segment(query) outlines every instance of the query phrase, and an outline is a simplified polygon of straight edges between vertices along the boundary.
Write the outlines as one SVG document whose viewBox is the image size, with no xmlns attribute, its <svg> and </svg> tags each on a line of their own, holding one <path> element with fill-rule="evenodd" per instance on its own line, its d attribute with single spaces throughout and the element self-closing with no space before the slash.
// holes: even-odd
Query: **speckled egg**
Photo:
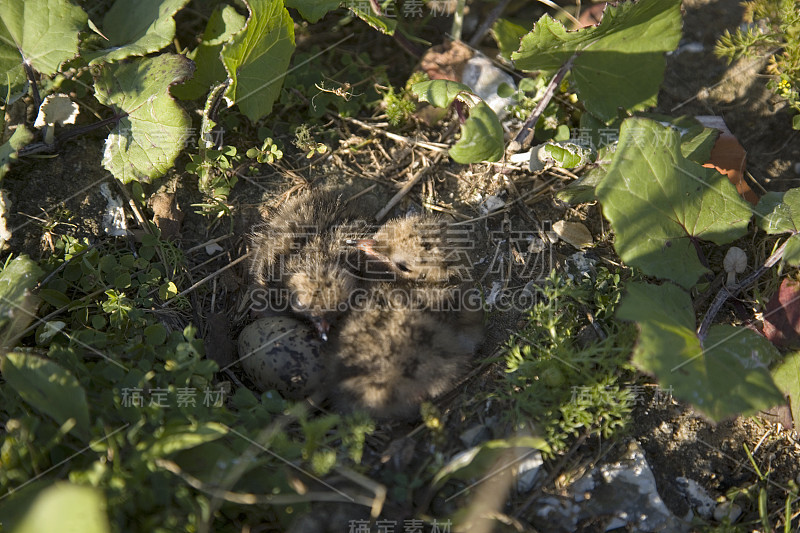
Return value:
<svg viewBox="0 0 800 533">
<path fill-rule="evenodd" d="M 250 378 L 264 390 L 275 389 L 287 399 L 300 400 L 312 395 L 319 389 L 326 374 L 326 368 L 320 348 L 322 343 L 313 329 L 305 323 L 290 317 L 270 317 L 259 319 L 248 325 L 241 333 L 238 340 L 239 356 L 243 369 Z"/>
</svg>

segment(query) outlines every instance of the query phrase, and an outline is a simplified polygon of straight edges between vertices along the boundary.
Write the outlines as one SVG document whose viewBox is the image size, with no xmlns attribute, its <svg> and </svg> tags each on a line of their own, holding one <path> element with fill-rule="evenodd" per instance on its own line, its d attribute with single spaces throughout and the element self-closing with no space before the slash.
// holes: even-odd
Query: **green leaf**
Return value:
<svg viewBox="0 0 800 533">
<path fill-rule="evenodd" d="M 41 491 L 26 512 L 21 522 L 13 529 L 13 533 L 34 533 L 64 531 L 79 531 L 83 533 L 106 533 L 111 531 L 106 512 L 106 501 L 102 491 L 93 487 L 81 486 L 64 482 L 58 482 Z"/>
<path fill-rule="evenodd" d="M 379 31 L 387 35 L 393 35 L 397 24 L 395 19 L 385 16 L 374 15 L 368 1 L 365 5 L 359 2 L 347 2 L 347 6 L 355 15 L 374 29 Z"/>
<path fill-rule="evenodd" d="M 340 4 L 340 0 L 285 0 L 286 7 L 296 9 L 304 19 L 311 23 L 315 23 L 332 10 L 337 8 Z"/>
<path fill-rule="evenodd" d="M 9 263 L 0 274 L 0 350 L 11 348 L 16 342 L 24 329 L 28 326 L 35 316 L 35 312 L 38 305 L 38 299 L 30 292 L 43 273 L 36 263 L 26 256 L 19 256 Z"/>
<path fill-rule="evenodd" d="M 545 15 L 535 23 L 532 31 L 523 37 L 518 51 L 511 55 L 518 68 L 528 71 L 556 71 L 576 53 L 571 73 L 579 97 L 588 111 L 607 121 L 617 116 L 619 106 L 628 111 L 640 110 L 655 105 L 658 91 L 662 81 L 665 64 L 664 53 L 676 48 L 681 36 L 680 0 L 642 0 L 606 6 L 601 24 L 568 32 L 561 23 Z"/>
<path fill-rule="evenodd" d="M 231 42 L 223 47 L 221 58 L 231 80 L 224 97 L 231 103 L 236 103 L 242 112 L 252 121 L 256 121 L 270 113 L 274 102 L 278 96 L 295 46 L 294 33 L 294 24 L 281 0 L 244 0 L 250 10 L 250 14 L 244 30 L 237 34 Z"/>
<path fill-rule="evenodd" d="M 501 54 L 506 59 L 511 60 L 511 54 L 517 50 L 520 46 L 520 40 L 529 30 L 506 19 L 499 18 L 492 27 L 491 32 L 493 37 L 497 43 Z"/>
<path fill-rule="evenodd" d="M 52 75 L 59 69 L 60 65 L 78 54 L 78 33 L 86 26 L 87 16 L 82 9 L 65 0 L 0 0 L 0 72 L 4 72 L 0 80 L 3 95 L 10 88 L 16 88 L 23 84 L 26 78 L 22 62 L 27 62 L 41 74 Z"/>
<path fill-rule="evenodd" d="M 788 238 L 788 241 L 782 257 L 782 261 L 792 266 L 800 266 L 800 234 L 795 234 Z"/>
<path fill-rule="evenodd" d="M 503 155 L 504 151 L 502 126 L 495 112 L 485 102 L 481 102 L 470 109 L 469 115 L 461 130 L 461 137 L 455 145 L 449 150 L 449 154 L 454 161 L 464 164 L 486 161 L 498 161 Z"/>
<path fill-rule="evenodd" d="M 783 362 L 772 371 L 772 375 L 778 388 L 789 398 L 792 415 L 795 427 L 800 426 L 800 352 L 793 352 L 785 356 Z"/>
<path fill-rule="evenodd" d="M 420 101 L 427 102 L 437 107 L 446 107 L 450 105 L 456 97 L 463 93 L 467 93 L 472 94 L 472 89 L 468 86 L 458 82 L 447 80 L 430 80 L 412 85 L 411 91 Z"/>
<path fill-rule="evenodd" d="M 172 92 L 176 97 L 185 100 L 197 99 L 207 93 L 212 86 L 224 80 L 228 75 L 220 59 L 220 52 L 224 44 L 230 41 L 232 37 L 244 27 L 246 17 L 242 16 L 231 5 L 223 5 L 216 8 L 211 14 L 200 43 L 187 57 L 193 60 L 197 68 L 194 76 L 183 84 L 173 87 Z"/>
<path fill-rule="evenodd" d="M 81 438 L 89 438 L 89 411 L 85 392 L 75 377 L 53 361 L 23 353 L 10 352 L 4 356 L 0 365 L 0 371 L 7 382 L 20 396 L 24 401 L 53 419 L 57 424 L 62 425 L 70 419 L 75 419 L 75 429 Z"/>
<path fill-rule="evenodd" d="M 42 300 L 56 308 L 59 308 L 68 305 L 72 300 L 61 291 L 50 289 L 40 289 L 37 294 Z"/>
<path fill-rule="evenodd" d="M 726 177 L 712 169 L 706 168 L 684 158 L 681 153 L 679 131 L 647 119 L 631 118 L 623 121 L 616 153 L 607 174 L 597 186 L 596 193 L 603 206 L 603 212 L 616 234 L 615 247 L 621 258 L 628 264 L 639 267 L 648 275 L 671 279 L 688 288 L 694 285 L 699 276 L 708 271 L 700 262 L 691 239 L 699 238 L 723 245 L 745 234 L 751 214 L 749 207 Z"/>
<path fill-rule="evenodd" d="M 798 223 L 800 219 L 800 188 L 793 188 L 784 193 L 774 192 L 768 192 L 761 198 L 755 209 L 758 226 L 769 234 L 790 233 L 795 233 L 799 230 Z"/>
<path fill-rule="evenodd" d="M 532 160 L 531 165 L 532 170 L 542 170 L 554 167 L 571 169 L 581 165 L 585 165 L 591 161 L 592 152 L 590 149 L 568 142 L 548 142 L 539 146 L 533 148 L 532 151 L 536 156 L 536 161 Z M 539 165 L 534 166 L 537 160 Z"/>
<path fill-rule="evenodd" d="M 175 35 L 175 22 L 173 17 L 189 0 L 116 0 L 103 18 L 102 33 L 109 39 L 108 48 L 97 52 L 86 54 L 86 58 L 91 58 L 90 65 L 97 65 L 101 63 L 118 61 L 131 56 L 143 56 L 161 49 L 172 43 Z"/>
<path fill-rule="evenodd" d="M 470 107 L 469 116 L 462 126 L 460 139 L 449 151 L 449 155 L 458 163 L 466 164 L 483 161 L 498 161 L 502 156 L 504 151 L 502 126 L 497 116 L 491 108 L 472 93 L 471 89 L 463 84 L 447 80 L 434 80 L 414 84 L 410 91 L 422 101 L 430 103 L 437 107 L 447 107 L 457 98 Z"/>
<path fill-rule="evenodd" d="M 433 480 L 433 484 L 437 485 L 448 479 L 454 478 L 462 480 L 479 477 L 488 473 L 487 470 L 492 467 L 503 452 L 511 452 L 518 456 L 504 463 L 518 463 L 523 457 L 532 456 L 537 450 L 549 452 L 550 448 L 544 439 L 537 437 L 529 437 L 525 436 L 487 441 L 456 455 L 451 461 L 438 471 Z"/>
<path fill-rule="evenodd" d="M 627 294 L 620 305 L 617 315 L 620 319 L 636 321 L 640 331 L 632 361 L 640 370 L 655 375 L 661 387 L 670 390 L 678 399 L 688 402 L 715 421 L 739 414 L 748 415 L 773 406 L 782 401 L 783 397 L 770 376 L 766 365 L 780 354 L 764 337 L 748 329 L 724 325 L 712 325 L 706 338 L 702 341 L 697 337 L 691 299 L 686 292 L 671 284 L 657 285 L 634 282 L 627 284 Z"/>
<path fill-rule="evenodd" d="M 19 125 L 7 142 L 0 146 L 0 181 L 9 168 L 12 161 L 16 161 L 18 152 L 21 148 L 30 143 L 33 138 L 33 134 L 23 125 Z"/>
<path fill-rule="evenodd" d="M 144 442 L 138 445 L 145 459 L 153 459 L 163 457 L 178 451 L 189 449 L 204 443 L 213 441 L 227 434 L 227 427 L 221 424 L 213 422 L 208 422 L 196 425 L 187 425 L 166 428 L 163 433 L 150 442 Z"/>
<path fill-rule="evenodd" d="M 113 107 L 118 114 L 125 115 L 106 139 L 103 166 L 124 184 L 135 180 L 148 181 L 165 173 L 173 164 L 175 159 L 183 149 L 191 124 L 190 116 L 169 96 L 169 86 L 190 77 L 194 67 L 191 61 L 180 55 L 164 54 L 151 58 L 136 59 L 129 62 L 104 65 L 96 80 L 95 95 L 100 103 Z"/>
</svg>

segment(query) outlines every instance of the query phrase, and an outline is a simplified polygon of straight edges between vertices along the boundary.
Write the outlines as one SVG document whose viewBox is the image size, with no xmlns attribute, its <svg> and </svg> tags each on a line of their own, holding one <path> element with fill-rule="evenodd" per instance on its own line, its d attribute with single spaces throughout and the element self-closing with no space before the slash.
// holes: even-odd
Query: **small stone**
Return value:
<svg viewBox="0 0 800 533">
<path fill-rule="evenodd" d="M 735 503 L 729 501 L 725 501 L 716 506 L 713 515 L 714 519 L 718 522 L 720 522 L 727 518 L 730 523 L 734 523 L 738 520 L 742 513 L 741 507 Z"/>
</svg>

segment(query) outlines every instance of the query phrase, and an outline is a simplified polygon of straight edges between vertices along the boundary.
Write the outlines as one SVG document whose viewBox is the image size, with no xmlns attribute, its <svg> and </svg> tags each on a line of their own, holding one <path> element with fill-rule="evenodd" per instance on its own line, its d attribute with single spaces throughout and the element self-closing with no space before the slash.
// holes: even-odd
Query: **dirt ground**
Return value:
<svg viewBox="0 0 800 533">
<path fill-rule="evenodd" d="M 670 55 L 657 111 L 667 114 L 720 115 L 747 151 L 747 169 L 757 189 L 782 191 L 800 185 L 796 165 L 800 160 L 800 141 L 787 110 L 764 89 L 763 62 L 741 62 L 728 65 L 713 55 L 714 43 L 725 29 L 735 30 L 744 14 L 738 0 L 685 0 L 684 37 L 680 44 L 701 43 L 702 51 L 684 50 Z M 799 482 L 800 446 L 792 433 L 768 418 L 737 419 L 713 426 L 687 408 L 673 403 L 664 407 L 638 406 L 626 437 L 638 441 L 654 471 L 660 495 L 674 514 L 683 518 L 690 508 L 675 479 L 681 476 L 696 480 L 715 499 L 732 489 L 757 482 L 744 450 L 745 443 L 761 466 L 770 470 L 770 480 L 780 488 Z M 177 192 L 180 207 L 186 215 L 178 242 L 182 250 L 233 233 L 219 243 L 227 253 L 206 265 L 192 279 L 221 268 L 246 253 L 246 236 L 250 228 L 296 188 L 334 182 L 361 190 L 369 188 L 378 206 L 383 206 L 412 172 L 415 155 L 407 147 L 341 119 L 330 124 L 350 135 L 346 142 L 353 145 L 368 141 L 376 147 L 353 154 L 344 146 L 335 148 L 323 164 L 285 162 L 265 170 L 264 175 L 240 180 L 229 199 L 233 215 L 233 232 L 226 221 L 214 223 L 195 214 L 191 205 L 202 199 L 193 185 L 181 180 L 185 160 L 181 159 L 171 173 L 151 188 Z M 487 165 L 464 166 L 440 161 L 392 213 L 396 216 L 431 203 L 455 221 L 475 220 L 478 231 L 473 259 L 486 265 L 495 252 L 504 224 L 536 232 L 555 220 L 583 221 L 597 241 L 595 256 L 610 257 L 613 251 L 597 205 L 571 207 L 553 198 L 560 176 L 530 176 L 520 172 L 502 173 Z M 106 202 L 98 188 L 103 181 L 124 198 L 119 187 L 101 166 L 102 135 L 75 140 L 55 157 L 30 158 L 14 166 L 2 183 L 13 201 L 9 226 L 15 229 L 11 249 L 38 259 L 50 252 L 47 232 L 102 238 L 101 219 Z M 210 294 L 192 294 L 195 314 L 204 335 L 211 336 L 208 319 L 215 312 L 231 317 L 229 327 L 215 333 L 209 348 L 222 349 L 221 345 L 232 340 L 248 319 L 244 301 L 248 280 L 242 263 L 221 276 L 218 283 L 226 289 L 227 300 L 217 299 L 212 309 Z M 415 427 L 396 423 L 382 428 L 369 441 L 369 459 L 379 462 L 390 443 L 404 442 Z M 496 314 L 480 358 L 493 355 L 519 320 L 518 313 Z M 618 443 L 589 441 L 570 451 L 569 465 L 617 452 Z M 486 288 L 498 281 L 520 289 L 528 280 L 478 268 L 476 276 Z M 484 217 L 479 205 L 490 195 L 498 195 L 509 207 L 505 215 Z M 562 242 L 554 248 L 553 262 L 560 267 L 575 250 Z M 470 380 L 469 387 L 481 387 L 497 369 L 490 367 Z M 463 388 L 445 397 L 443 406 L 469 399 L 469 391 Z M 785 492 L 773 490 L 770 509 L 780 509 Z M 746 520 L 757 518 L 756 501 L 745 513 Z M 187 269 L 202 262 L 206 257 L 189 256 Z M 521 191 L 539 191 L 515 203 Z M 418 456 L 424 451 L 412 446 L 412 453 Z"/>
</svg>

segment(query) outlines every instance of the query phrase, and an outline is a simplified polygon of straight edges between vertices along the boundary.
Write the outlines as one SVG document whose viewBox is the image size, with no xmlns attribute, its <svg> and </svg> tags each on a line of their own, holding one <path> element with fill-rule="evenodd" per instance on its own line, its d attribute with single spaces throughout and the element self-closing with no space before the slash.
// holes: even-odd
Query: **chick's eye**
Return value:
<svg viewBox="0 0 800 533">
<path fill-rule="evenodd" d="M 396 265 L 399 270 L 403 272 L 410 272 L 411 268 L 404 262 L 400 262 L 396 263 Z"/>
</svg>

